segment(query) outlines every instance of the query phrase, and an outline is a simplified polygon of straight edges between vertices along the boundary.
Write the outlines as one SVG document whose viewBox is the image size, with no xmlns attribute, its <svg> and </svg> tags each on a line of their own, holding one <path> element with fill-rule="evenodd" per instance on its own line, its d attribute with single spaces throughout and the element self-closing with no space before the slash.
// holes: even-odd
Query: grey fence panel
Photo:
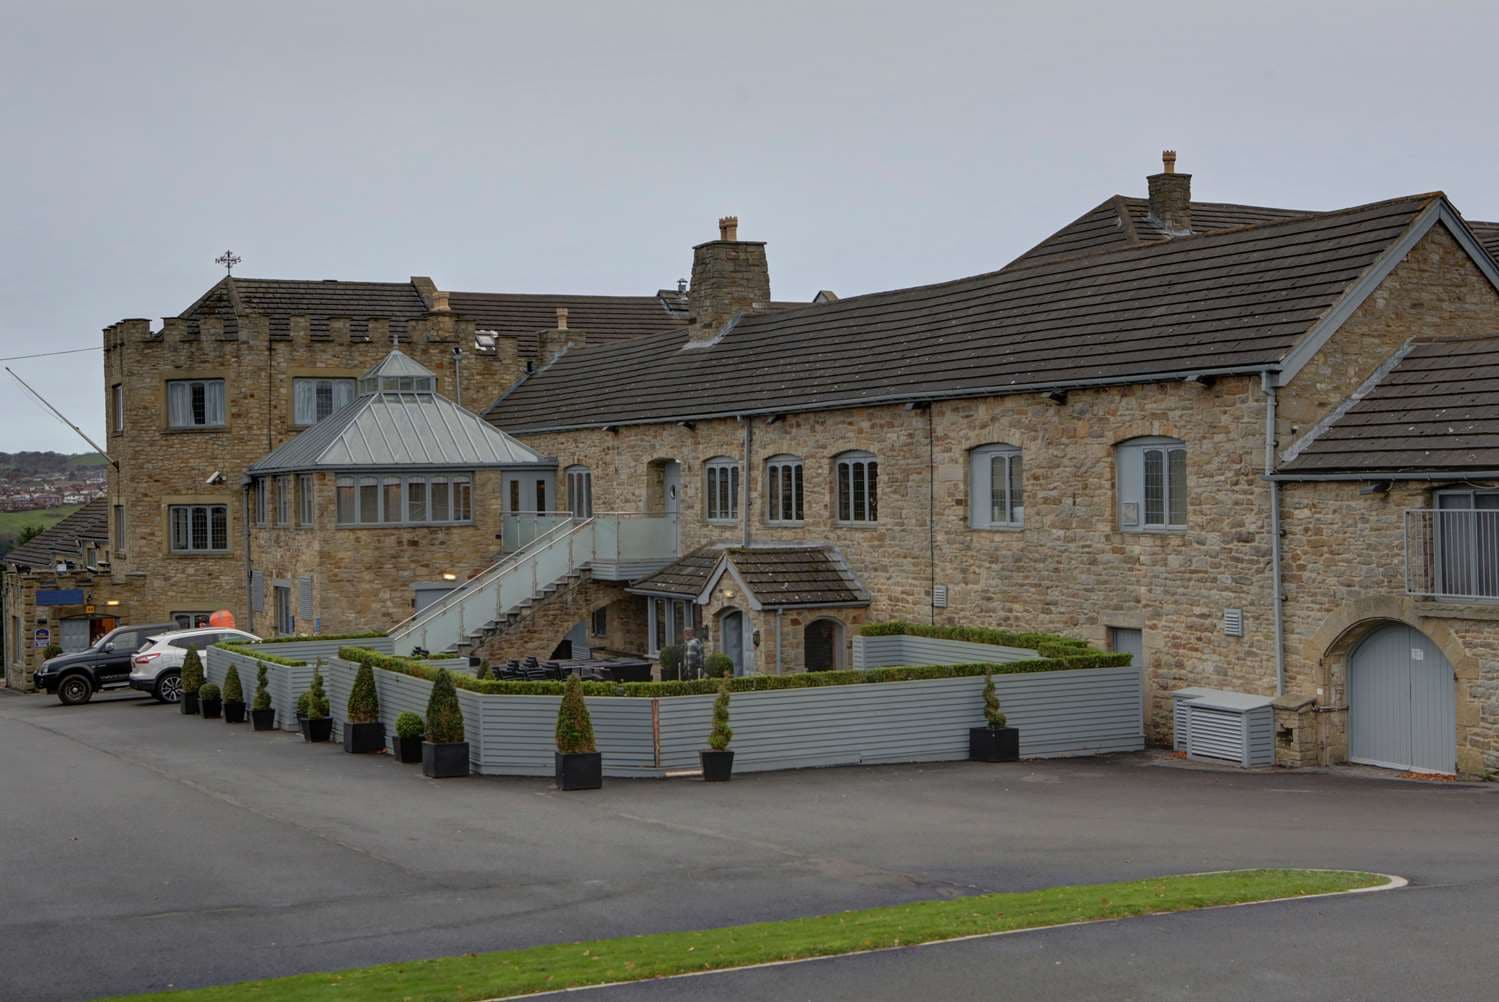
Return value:
<svg viewBox="0 0 1499 1002">
<path fill-rule="evenodd" d="M 253 701 L 257 679 L 257 667 L 263 663 L 267 669 L 267 686 L 276 714 L 276 726 L 284 730 L 295 731 L 299 728 L 295 716 L 295 702 L 310 685 L 314 667 L 293 667 L 266 662 L 215 647 L 206 649 L 205 670 L 206 679 L 222 687 L 230 665 L 234 665 L 239 673 L 247 702 Z"/>
<path fill-rule="evenodd" d="M 878 667 L 910 665 L 984 663 L 1002 663 L 1039 657 L 1035 650 L 910 635 L 868 636 L 855 634 L 853 645 L 853 667 L 861 669 Z"/>
<path fill-rule="evenodd" d="M 351 639 L 313 639 L 301 641 L 269 642 L 254 646 L 262 648 L 265 653 L 288 659 L 312 661 L 319 656 L 326 659 L 336 656 L 340 648 L 348 646 L 368 649 L 388 654 L 393 652 L 393 641 L 386 637 Z"/>
<path fill-rule="evenodd" d="M 551 776 L 554 772 L 555 726 L 561 696 L 502 696 L 463 692 L 479 705 L 476 717 L 481 723 L 482 755 L 477 759 L 479 771 L 488 774 Z M 603 755 L 605 775 L 618 777 L 659 776 L 660 770 L 656 767 L 651 724 L 651 700 L 613 697 L 587 697 L 586 701 L 593 724 L 597 747 Z"/>
<path fill-rule="evenodd" d="M 716 697 L 709 695 L 665 698 L 660 701 L 661 737 L 661 762 L 663 770 L 670 772 L 694 770 L 700 768 L 699 751 L 706 749 L 712 721 L 712 708 Z M 739 700 L 752 694 L 736 694 L 730 698 L 730 726 L 737 728 L 740 724 L 735 715 L 740 706 Z M 731 747 L 738 751 L 739 746 L 737 736 Z"/>
</svg>

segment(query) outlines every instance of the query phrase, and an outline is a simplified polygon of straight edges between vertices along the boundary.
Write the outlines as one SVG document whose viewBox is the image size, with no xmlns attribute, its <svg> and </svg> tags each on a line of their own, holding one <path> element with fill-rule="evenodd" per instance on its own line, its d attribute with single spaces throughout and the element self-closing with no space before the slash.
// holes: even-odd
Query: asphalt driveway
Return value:
<svg viewBox="0 0 1499 1002">
<path fill-rule="evenodd" d="M 1499 801 L 1491 788 L 1373 781 L 1347 774 L 1206 772 L 1165 767 L 1144 756 L 986 766 L 968 763 L 760 774 L 719 786 L 690 781 L 612 781 L 602 792 L 561 795 L 541 780 L 478 778 L 433 782 L 385 757 L 355 757 L 290 736 L 189 718 L 149 701 L 111 695 L 75 709 L 41 698 L 0 695 L 0 938 L 0 999 L 70 999 L 584 938 L 745 922 L 942 896 L 1233 867 L 1298 865 L 1353 867 L 1400 873 L 1419 886 L 1457 888 L 1462 921 L 1436 906 L 1428 917 L 1474 946 L 1499 924 Z M 1229 920 L 1191 915 L 1141 922 L 1140 931 L 1180 921 L 1165 943 L 1190 955 L 1220 922 L 1232 944 L 1271 949 L 1248 908 Z M 907 982 L 878 967 L 908 953 L 844 961 L 861 999 L 911 997 L 889 992 L 940 976 L 952 961 L 912 968 Z M 772 989 L 752 980 L 723 986 L 723 998 L 841 997 L 791 982 Z M 963 962 L 982 974 L 984 958 L 1027 947 L 963 946 Z M 1459 940 L 1450 947 L 1470 971 L 1491 961 Z M 1387 905 L 1361 902 L 1311 907 L 1369 916 Z M 1372 934 L 1358 937 L 1377 958 L 1384 944 Z M 667 982 L 618 992 L 676 992 Z"/>
</svg>

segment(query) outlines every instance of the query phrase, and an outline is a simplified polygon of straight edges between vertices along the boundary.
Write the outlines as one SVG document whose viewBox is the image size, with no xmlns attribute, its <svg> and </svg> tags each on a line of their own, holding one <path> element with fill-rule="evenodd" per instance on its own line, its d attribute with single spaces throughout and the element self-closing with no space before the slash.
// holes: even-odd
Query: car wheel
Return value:
<svg viewBox="0 0 1499 1002">
<path fill-rule="evenodd" d="M 181 676 L 177 671 L 163 675 L 157 682 L 153 695 L 158 701 L 174 704 L 180 702 L 181 696 Z"/>
<path fill-rule="evenodd" d="M 74 674 L 64 678 L 59 685 L 57 692 L 58 698 L 63 705 L 80 705 L 89 701 L 93 694 L 93 687 L 87 677 L 80 674 Z"/>
</svg>

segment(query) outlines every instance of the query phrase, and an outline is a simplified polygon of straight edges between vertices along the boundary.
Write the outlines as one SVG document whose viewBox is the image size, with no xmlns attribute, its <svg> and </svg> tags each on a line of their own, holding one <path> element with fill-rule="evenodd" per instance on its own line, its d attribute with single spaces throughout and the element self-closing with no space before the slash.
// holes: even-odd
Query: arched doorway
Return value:
<svg viewBox="0 0 1499 1002">
<path fill-rule="evenodd" d="M 806 671 L 830 670 L 842 667 L 843 635 L 843 623 L 832 619 L 817 619 L 807 624 L 804 629 L 804 660 Z"/>
<path fill-rule="evenodd" d="M 744 648 L 745 626 L 744 614 L 739 609 L 728 609 L 719 615 L 719 628 L 720 648 L 733 662 L 735 676 L 745 673 L 745 659 Z"/>
<path fill-rule="evenodd" d="M 1439 648 L 1421 631 L 1402 623 L 1385 623 L 1368 634 L 1351 653 L 1348 664 L 1349 731 L 1349 761 L 1392 768 L 1445 773 L 1456 773 L 1456 689 L 1453 668 Z"/>
</svg>

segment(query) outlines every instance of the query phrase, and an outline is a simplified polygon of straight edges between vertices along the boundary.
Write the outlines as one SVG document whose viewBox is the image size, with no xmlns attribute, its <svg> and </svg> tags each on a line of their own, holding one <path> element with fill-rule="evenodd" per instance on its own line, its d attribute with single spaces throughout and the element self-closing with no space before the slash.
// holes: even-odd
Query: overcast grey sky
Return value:
<svg viewBox="0 0 1499 1002">
<path fill-rule="evenodd" d="M 767 240 L 775 297 L 805 299 L 823 287 L 845 295 L 990 271 L 1113 193 L 1141 194 L 1163 146 L 1177 147 L 1197 198 L 1323 209 L 1441 188 L 1469 218 L 1499 218 L 1499 136 L 1492 93 L 1499 3 L 1344 2 L 920 3 L 525 3 L 440 2 L 70 3 L 8 4 L 0 33 L 0 193 L 0 355 L 99 345 L 101 327 L 123 317 L 175 315 L 220 277 L 213 257 L 232 246 L 246 276 L 394 280 L 425 273 L 450 290 L 648 294 L 690 271 L 690 245 L 713 236 L 718 215 L 738 213 L 742 238 Z M 91 433 L 104 431 L 101 357 L 86 354 L 10 363 Z M 6 377 L 0 392 L 0 450 L 82 447 Z"/>
</svg>

